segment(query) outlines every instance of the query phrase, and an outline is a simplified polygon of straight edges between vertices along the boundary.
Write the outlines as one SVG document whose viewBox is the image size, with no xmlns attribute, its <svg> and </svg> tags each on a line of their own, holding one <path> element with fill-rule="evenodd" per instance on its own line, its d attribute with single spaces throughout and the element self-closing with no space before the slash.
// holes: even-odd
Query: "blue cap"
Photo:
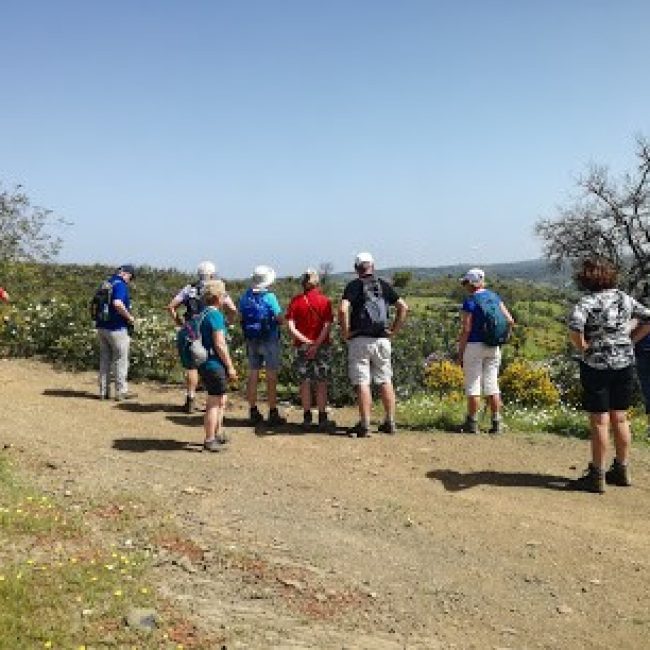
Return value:
<svg viewBox="0 0 650 650">
<path fill-rule="evenodd" d="M 129 273 L 132 279 L 135 279 L 136 274 L 135 269 L 135 267 L 131 264 L 124 264 L 119 267 L 119 271 L 122 272 Z"/>
</svg>

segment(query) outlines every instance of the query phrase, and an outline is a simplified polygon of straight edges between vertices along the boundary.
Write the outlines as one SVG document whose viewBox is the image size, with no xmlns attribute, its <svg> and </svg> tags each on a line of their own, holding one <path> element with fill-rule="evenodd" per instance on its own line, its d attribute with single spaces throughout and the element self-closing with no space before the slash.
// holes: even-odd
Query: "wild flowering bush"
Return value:
<svg viewBox="0 0 650 650">
<path fill-rule="evenodd" d="M 440 359 L 435 355 L 431 355 L 425 362 L 424 377 L 424 383 L 427 389 L 441 397 L 450 395 L 454 396 L 458 396 L 462 394 L 464 380 L 462 368 L 457 364 L 447 359 Z"/>
<path fill-rule="evenodd" d="M 499 382 L 503 398 L 506 403 L 513 403 L 523 406 L 535 406 L 540 407 L 556 405 L 559 401 L 559 391 L 552 382 L 547 366 L 536 364 L 523 360 L 516 360 L 509 364 L 502 373 Z"/>
</svg>

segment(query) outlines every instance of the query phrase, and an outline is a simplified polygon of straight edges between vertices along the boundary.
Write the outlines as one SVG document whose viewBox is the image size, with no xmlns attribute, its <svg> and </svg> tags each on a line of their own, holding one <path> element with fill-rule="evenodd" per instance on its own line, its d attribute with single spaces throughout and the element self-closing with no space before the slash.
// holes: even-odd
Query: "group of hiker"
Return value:
<svg viewBox="0 0 650 650">
<path fill-rule="evenodd" d="M 177 346 L 186 375 L 185 411 L 193 412 L 200 377 L 207 394 L 204 422 L 204 449 L 217 452 L 228 442 L 223 430 L 228 383 L 237 379 L 226 336 L 228 323 L 239 323 L 245 338 L 248 370 L 246 391 L 250 425 L 282 426 L 287 420 L 278 410 L 277 383 L 281 359 L 280 328 L 286 326 L 295 348 L 294 363 L 300 381 L 299 392 L 303 413 L 302 428 L 334 433 L 337 424 L 328 416 L 328 386 L 331 362 L 330 343 L 335 316 L 347 348 L 348 378 L 356 390 L 359 421 L 345 432 L 352 438 L 369 437 L 372 400 L 371 384 L 377 384 L 385 416 L 377 431 L 388 434 L 396 433 L 391 340 L 399 331 L 407 318 L 408 306 L 392 285 L 375 274 L 375 260 L 369 252 L 358 253 L 353 264 L 357 277 L 346 284 L 335 315 L 330 298 L 320 291 L 318 271 L 309 268 L 300 276 L 302 291 L 292 298 L 285 313 L 271 287 L 276 279 L 274 269 L 264 265 L 255 267 L 248 287 L 235 305 L 212 262 L 201 262 L 197 269 L 197 281 L 182 288 L 166 306 L 178 329 Z M 578 351 L 585 410 L 589 413 L 592 459 L 584 476 L 569 483 L 569 488 L 603 493 L 606 483 L 631 486 L 629 466 L 630 430 L 627 414 L 632 398 L 634 360 L 647 356 L 648 364 L 637 363 L 647 410 L 650 414 L 650 309 L 616 288 L 617 269 L 604 259 L 588 259 L 576 279 L 587 293 L 574 307 L 569 318 L 569 338 Z M 472 267 L 459 279 L 467 294 L 461 306 L 461 323 L 458 341 L 458 361 L 463 369 L 468 414 L 458 431 L 474 434 L 479 432 L 477 414 L 483 397 L 491 412 L 490 434 L 501 433 L 501 399 L 498 381 L 502 343 L 506 342 L 516 321 L 498 294 L 486 288 L 484 270 Z M 128 287 L 135 277 L 134 265 L 124 264 L 105 283 L 111 288 L 107 307 L 101 304 L 94 311 L 100 346 L 99 392 L 102 399 L 110 398 L 109 380 L 112 367 L 115 377 L 115 400 L 131 397 L 127 387 L 129 330 L 134 322 Z M 265 419 L 257 404 L 258 383 L 264 369 L 269 413 Z M 614 434 L 616 454 L 608 471 L 605 466 L 610 426 Z M 312 420 L 312 395 L 316 395 L 317 421 Z"/>
</svg>

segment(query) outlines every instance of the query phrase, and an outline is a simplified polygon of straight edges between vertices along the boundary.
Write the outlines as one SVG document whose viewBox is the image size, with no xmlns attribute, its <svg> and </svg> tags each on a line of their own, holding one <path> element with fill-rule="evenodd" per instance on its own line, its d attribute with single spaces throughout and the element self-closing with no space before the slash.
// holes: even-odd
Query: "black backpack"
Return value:
<svg viewBox="0 0 650 650">
<path fill-rule="evenodd" d="M 357 314 L 357 326 L 355 329 L 366 335 L 373 336 L 381 336 L 385 334 L 388 323 L 388 306 L 384 297 L 381 282 L 375 277 L 361 278 L 362 286 L 362 301 Z"/>
<path fill-rule="evenodd" d="M 198 282 L 191 285 L 188 297 L 183 302 L 185 309 L 184 318 L 186 321 L 191 319 L 202 311 L 204 305 L 201 298 L 201 295 L 203 287 L 203 282 Z"/>
<path fill-rule="evenodd" d="M 102 282 L 96 290 L 90 302 L 90 317 L 96 322 L 108 322 L 110 319 L 110 306 L 112 301 L 113 285 L 108 279 Z"/>
</svg>

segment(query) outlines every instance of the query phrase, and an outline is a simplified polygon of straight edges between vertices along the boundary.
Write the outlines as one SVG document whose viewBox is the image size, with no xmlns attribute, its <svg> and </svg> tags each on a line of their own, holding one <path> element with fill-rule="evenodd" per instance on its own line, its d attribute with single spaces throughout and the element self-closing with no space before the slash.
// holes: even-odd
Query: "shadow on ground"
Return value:
<svg viewBox="0 0 650 650">
<path fill-rule="evenodd" d="M 446 470 L 433 470 L 426 473 L 427 478 L 441 482 L 447 491 L 456 492 L 482 485 L 490 485 L 500 487 L 527 487 L 556 490 L 566 490 L 568 479 L 564 477 L 542 474 L 511 472 L 487 471 L 469 472 L 464 474 L 454 470 L 444 469 Z"/>
<path fill-rule="evenodd" d="M 69 398 L 79 398 L 99 400 L 97 393 L 71 389 L 45 389 L 42 394 L 46 396 Z"/>
<path fill-rule="evenodd" d="M 130 438 L 118 438 L 113 441 L 112 447 L 120 451 L 125 451 L 137 453 L 142 453 L 150 451 L 191 451 L 193 452 L 202 450 L 202 444 L 195 442 L 180 441 L 173 439 Z"/>
</svg>

